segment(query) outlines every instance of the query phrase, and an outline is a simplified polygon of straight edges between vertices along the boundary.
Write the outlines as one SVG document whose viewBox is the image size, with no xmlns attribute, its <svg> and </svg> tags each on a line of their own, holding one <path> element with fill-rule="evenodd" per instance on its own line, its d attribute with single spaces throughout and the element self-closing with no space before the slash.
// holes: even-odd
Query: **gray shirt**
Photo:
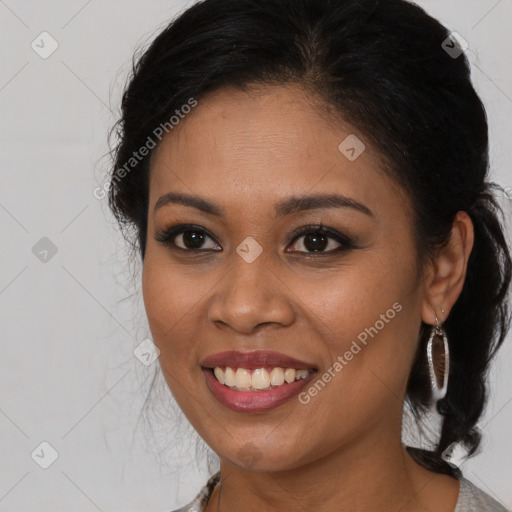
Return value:
<svg viewBox="0 0 512 512">
<path fill-rule="evenodd" d="M 452 512 L 511 512 L 486 493 L 464 477 L 459 478 L 460 486 L 459 496 L 455 510 Z M 203 512 L 214 488 L 220 480 L 220 472 L 216 472 L 208 481 L 193 500 L 188 504 L 172 512 Z"/>
</svg>

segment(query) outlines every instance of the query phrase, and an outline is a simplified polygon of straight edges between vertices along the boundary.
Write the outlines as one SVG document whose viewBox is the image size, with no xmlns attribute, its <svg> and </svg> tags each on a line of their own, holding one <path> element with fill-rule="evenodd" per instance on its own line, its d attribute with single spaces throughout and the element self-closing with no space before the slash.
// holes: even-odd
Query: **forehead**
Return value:
<svg viewBox="0 0 512 512">
<path fill-rule="evenodd" d="M 362 201 L 374 201 L 383 192 L 381 188 L 393 185 L 383 171 L 381 157 L 368 141 L 337 114 L 320 100 L 296 85 L 262 86 L 243 91 L 231 88 L 221 89 L 199 100 L 197 105 L 163 140 L 152 159 L 150 207 L 158 200 L 157 194 L 172 191 L 195 192 L 199 195 L 213 197 L 229 194 L 232 199 L 253 203 L 265 207 L 269 199 L 292 194 L 336 192 L 355 196 Z M 361 154 L 352 161 L 340 149 L 347 137 Z"/>
</svg>

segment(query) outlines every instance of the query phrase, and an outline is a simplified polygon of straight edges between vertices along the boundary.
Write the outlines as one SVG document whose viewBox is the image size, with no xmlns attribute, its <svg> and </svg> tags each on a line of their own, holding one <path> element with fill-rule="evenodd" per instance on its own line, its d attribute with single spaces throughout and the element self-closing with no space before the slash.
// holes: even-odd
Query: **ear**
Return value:
<svg viewBox="0 0 512 512">
<path fill-rule="evenodd" d="M 465 211 L 459 211 L 454 220 L 449 241 L 446 245 L 440 248 L 434 260 L 425 268 L 424 295 L 422 311 L 422 320 L 426 323 L 434 325 L 436 314 L 441 324 L 446 319 L 462 291 L 466 275 L 469 257 L 474 246 L 474 228 L 471 219 Z"/>
</svg>

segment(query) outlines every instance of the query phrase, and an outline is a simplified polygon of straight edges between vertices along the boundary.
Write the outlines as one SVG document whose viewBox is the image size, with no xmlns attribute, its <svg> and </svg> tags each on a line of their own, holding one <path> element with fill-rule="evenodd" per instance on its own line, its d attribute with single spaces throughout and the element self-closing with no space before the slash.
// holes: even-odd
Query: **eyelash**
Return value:
<svg viewBox="0 0 512 512">
<path fill-rule="evenodd" d="M 356 248 L 351 238 L 333 229 L 323 226 L 321 223 L 316 225 L 308 225 L 297 230 L 292 233 L 292 240 L 290 245 L 294 245 L 298 239 L 305 235 L 312 234 L 321 234 L 333 239 L 341 245 L 333 250 L 325 251 L 292 251 L 311 256 L 331 255 L 351 250 Z M 182 251 L 191 253 L 220 252 L 218 249 L 202 249 L 198 248 L 186 249 L 177 246 L 174 241 L 175 237 L 186 232 L 192 232 L 205 235 L 218 245 L 218 242 L 203 228 L 197 225 L 185 224 L 181 224 L 165 229 L 159 230 L 154 237 L 156 241 L 165 245 L 174 250 Z"/>
</svg>

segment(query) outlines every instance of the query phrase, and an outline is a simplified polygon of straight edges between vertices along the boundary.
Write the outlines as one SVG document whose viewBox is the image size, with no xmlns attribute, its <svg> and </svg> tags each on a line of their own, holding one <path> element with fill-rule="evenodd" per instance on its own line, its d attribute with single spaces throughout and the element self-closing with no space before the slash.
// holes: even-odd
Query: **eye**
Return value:
<svg viewBox="0 0 512 512">
<path fill-rule="evenodd" d="M 350 238 L 335 230 L 319 224 L 302 227 L 292 234 L 292 245 L 287 248 L 285 252 L 294 252 L 310 254 L 332 254 L 356 248 Z M 199 252 L 222 251 L 221 247 L 207 231 L 199 226 L 182 224 L 158 231 L 155 236 L 155 240 L 168 246 L 173 249 L 191 252 Z"/>
<path fill-rule="evenodd" d="M 287 252 L 297 252 L 316 253 L 320 254 L 325 253 L 330 254 L 348 250 L 354 248 L 353 242 L 350 238 L 335 230 L 325 227 L 322 224 L 314 226 L 308 226 L 300 229 L 295 235 L 292 246 L 292 251 L 288 247 Z M 300 241 L 301 237 L 304 240 Z"/>
<path fill-rule="evenodd" d="M 203 228 L 193 225 L 178 225 L 170 228 L 158 231 L 154 239 L 159 242 L 170 246 L 177 249 L 188 251 L 206 251 L 208 250 L 219 251 L 223 250 L 215 241 Z M 210 247 L 204 247 L 204 244 L 209 240 L 210 242 Z"/>
</svg>

